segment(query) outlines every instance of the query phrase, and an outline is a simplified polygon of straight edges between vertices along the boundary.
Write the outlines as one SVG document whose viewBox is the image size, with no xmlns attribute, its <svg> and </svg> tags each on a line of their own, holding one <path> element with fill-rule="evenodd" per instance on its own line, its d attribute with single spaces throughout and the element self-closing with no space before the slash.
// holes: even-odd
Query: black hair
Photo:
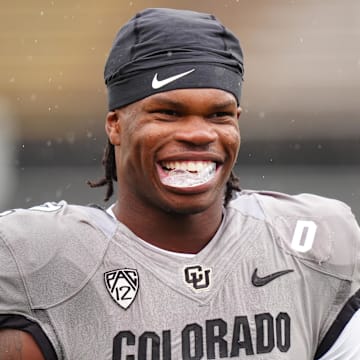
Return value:
<svg viewBox="0 0 360 360">
<path fill-rule="evenodd" d="M 108 141 L 104 149 L 104 152 L 102 160 L 102 165 L 104 166 L 105 172 L 104 177 L 97 181 L 87 181 L 88 185 L 93 188 L 107 186 L 106 195 L 103 201 L 108 201 L 113 194 L 114 190 L 113 181 L 117 181 L 116 167 L 114 145 Z M 239 192 L 241 190 L 238 178 L 233 171 L 232 171 L 228 180 L 226 184 L 226 189 L 224 199 L 224 206 L 226 206 L 233 197 L 233 192 L 235 191 Z"/>
</svg>

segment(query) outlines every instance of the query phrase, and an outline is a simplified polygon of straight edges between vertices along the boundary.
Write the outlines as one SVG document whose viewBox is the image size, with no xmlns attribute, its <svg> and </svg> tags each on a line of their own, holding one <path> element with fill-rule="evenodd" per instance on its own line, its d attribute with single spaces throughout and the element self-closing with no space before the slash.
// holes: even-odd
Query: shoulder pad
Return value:
<svg viewBox="0 0 360 360">
<path fill-rule="evenodd" d="M 310 194 L 301 194 L 294 196 L 273 192 L 249 192 L 245 195 L 256 199 L 262 210 L 262 217 L 268 224 L 271 232 L 279 247 L 289 254 L 299 259 L 308 266 L 318 270 L 346 280 L 354 280 L 359 281 L 358 265 L 360 261 L 359 255 L 360 249 L 360 229 L 350 208 L 343 202 Z"/>
<path fill-rule="evenodd" d="M 48 308 L 62 301 L 78 292 L 91 278 L 101 262 L 111 237 L 115 231 L 116 221 L 105 212 L 101 210 L 88 207 L 69 205 L 65 202 L 49 203 L 25 210 L 19 209 L 7 211 L 0 214 L 0 239 L 11 252 L 18 267 L 20 275 L 23 279 L 32 308 Z"/>
</svg>

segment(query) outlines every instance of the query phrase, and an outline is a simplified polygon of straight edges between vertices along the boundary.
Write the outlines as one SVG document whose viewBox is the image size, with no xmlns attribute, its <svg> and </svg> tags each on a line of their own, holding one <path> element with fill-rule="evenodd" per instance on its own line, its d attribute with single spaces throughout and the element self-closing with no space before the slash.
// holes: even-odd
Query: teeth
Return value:
<svg viewBox="0 0 360 360">
<path fill-rule="evenodd" d="M 215 164 L 214 162 L 206 161 L 170 161 L 168 162 L 162 162 L 162 167 L 169 171 L 174 170 L 179 170 L 193 172 L 200 172 L 207 168 L 207 167 L 212 166 L 212 168 Z"/>
<path fill-rule="evenodd" d="M 178 161 L 176 162 L 166 162 L 162 163 L 163 168 L 166 168 L 167 176 L 163 177 L 161 180 L 164 184 L 179 188 L 190 187 L 196 186 L 204 184 L 209 181 L 215 176 L 216 170 L 216 162 L 207 161 L 183 162 Z"/>
</svg>

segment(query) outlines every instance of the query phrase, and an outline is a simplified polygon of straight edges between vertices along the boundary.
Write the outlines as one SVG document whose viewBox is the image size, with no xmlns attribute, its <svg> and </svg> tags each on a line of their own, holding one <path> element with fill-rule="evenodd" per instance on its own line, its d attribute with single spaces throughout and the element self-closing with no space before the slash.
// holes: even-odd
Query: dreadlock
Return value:
<svg viewBox="0 0 360 360">
<path fill-rule="evenodd" d="M 226 207 L 233 196 L 233 191 L 239 192 L 241 191 L 239 178 L 237 177 L 233 171 L 232 171 L 228 180 L 226 184 L 226 187 L 224 199 L 224 206 Z"/>
<path fill-rule="evenodd" d="M 105 147 L 103 156 L 102 160 L 102 164 L 105 169 L 105 176 L 101 179 L 95 182 L 87 181 L 87 184 L 92 188 L 101 187 L 107 185 L 107 189 L 106 194 L 104 201 L 108 201 L 114 192 L 113 181 L 117 181 L 116 169 L 115 156 L 114 145 L 108 141 Z M 226 207 L 233 195 L 233 191 L 241 191 L 238 178 L 232 170 L 228 182 L 226 183 L 226 187 L 224 199 L 224 206 Z"/>
<path fill-rule="evenodd" d="M 101 187 L 107 184 L 107 189 L 104 201 L 108 201 L 113 194 L 114 193 L 113 180 L 117 181 L 115 157 L 114 145 L 108 140 L 104 150 L 102 161 L 102 165 L 104 166 L 105 170 L 105 176 L 101 179 L 97 181 L 93 182 L 88 180 L 87 183 L 91 188 Z"/>
</svg>

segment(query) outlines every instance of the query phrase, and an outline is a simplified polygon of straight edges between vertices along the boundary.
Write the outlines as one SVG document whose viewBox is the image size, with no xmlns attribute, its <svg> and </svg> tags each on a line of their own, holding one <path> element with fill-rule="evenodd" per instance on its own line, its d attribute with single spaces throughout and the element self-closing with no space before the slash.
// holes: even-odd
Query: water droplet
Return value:
<svg viewBox="0 0 360 360">
<path fill-rule="evenodd" d="M 73 144 L 75 142 L 76 138 L 75 133 L 71 132 L 70 132 L 66 134 L 66 141 L 71 144 Z"/>
<path fill-rule="evenodd" d="M 61 198 L 63 193 L 62 189 L 57 189 L 55 193 L 55 197 L 58 199 L 60 199 Z"/>
</svg>

